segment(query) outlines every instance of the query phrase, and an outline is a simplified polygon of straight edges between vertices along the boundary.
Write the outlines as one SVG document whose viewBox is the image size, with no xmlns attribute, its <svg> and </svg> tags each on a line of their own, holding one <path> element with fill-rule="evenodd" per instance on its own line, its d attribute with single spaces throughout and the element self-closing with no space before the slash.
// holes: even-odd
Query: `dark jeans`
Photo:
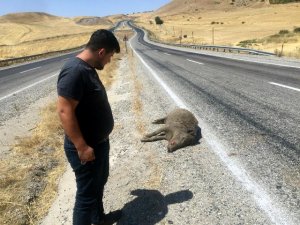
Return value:
<svg viewBox="0 0 300 225">
<path fill-rule="evenodd" d="M 77 186 L 77 189 L 75 203 L 73 214 L 73 225 L 83 225 L 100 224 L 103 219 L 104 214 L 103 201 L 102 202 L 103 196 L 104 186 L 107 181 L 109 173 L 109 148 L 110 148 L 108 140 L 96 146 L 93 146 L 96 159 L 92 162 L 88 162 L 84 165 L 81 164 L 77 151 L 74 145 L 65 137 L 64 147 L 67 158 L 75 174 Z"/>
</svg>

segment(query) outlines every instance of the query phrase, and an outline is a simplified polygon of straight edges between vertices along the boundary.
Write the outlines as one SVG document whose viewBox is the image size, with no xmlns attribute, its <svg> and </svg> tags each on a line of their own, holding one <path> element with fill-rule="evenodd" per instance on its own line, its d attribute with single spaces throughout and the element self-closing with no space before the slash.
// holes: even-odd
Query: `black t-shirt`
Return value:
<svg viewBox="0 0 300 225">
<path fill-rule="evenodd" d="M 62 69 L 58 77 L 57 90 L 59 96 L 61 96 L 79 101 L 77 106 L 75 112 L 79 125 L 79 127 L 86 142 L 90 146 L 94 146 L 96 145 L 108 137 L 113 128 L 114 122 L 110 105 L 107 96 L 105 88 L 99 78 L 96 70 L 84 61 L 76 57 L 65 64 Z"/>
</svg>

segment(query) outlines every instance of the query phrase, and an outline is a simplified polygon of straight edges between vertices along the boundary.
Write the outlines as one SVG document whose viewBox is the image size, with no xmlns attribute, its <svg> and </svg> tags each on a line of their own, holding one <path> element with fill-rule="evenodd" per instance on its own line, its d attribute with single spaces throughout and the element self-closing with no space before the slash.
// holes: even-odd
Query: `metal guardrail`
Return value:
<svg viewBox="0 0 300 225">
<path fill-rule="evenodd" d="M 176 46 L 190 48 L 202 50 L 208 50 L 220 52 L 221 52 L 240 53 L 256 55 L 264 55 L 273 56 L 277 54 L 273 53 L 257 50 L 245 48 L 233 47 L 223 46 L 205 45 L 198 45 L 176 44 L 172 44 L 174 47 L 174 45 Z"/>
<path fill-rule="evenodd" d="M 3 67 L 12 65 L 16 63 L 20 63 L 29 61 L 39 59 L 48 57 L 52 56 L 56 56 L 59 54 L 69 53 L 74 51 L 82 49 L 85 45 L 69 49 L 56 51 L 44 53 L 28 56 L 21 57 L 8 59 L 0 61 L 0 67 Z"/>
</svg>

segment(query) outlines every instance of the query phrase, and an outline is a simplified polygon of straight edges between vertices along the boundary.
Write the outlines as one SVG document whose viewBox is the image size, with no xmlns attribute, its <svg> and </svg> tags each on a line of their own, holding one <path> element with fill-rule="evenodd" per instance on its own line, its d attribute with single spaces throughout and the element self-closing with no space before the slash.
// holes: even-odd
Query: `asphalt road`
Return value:
<svg viewBox="0 0 300 225">
<path fill-rule="evenodd" d="M 227 168 L 226 173 L 231 174 L 244 188 L 253 199 L 259 208 L 263 211 L 273 224 L 300 224 L 300 102 L 300 62 L 291 66 L 283 61 L 267 59 L 264 63 L 266 58 L 262 56 L 257 62 L 258 57 L 238 60 L 211 55 L 181 51 L 153 45 L 143 40 L 144 33 L 136 28 L 137 34 L 131 41 L 131 46 L 140 59 L 157 81 L 159 86 L 165 90 L 166 96 L 170 96 L 178 106 L 187 108 L 194 112 L 199 120 L 204 136 L 210 144 L 211 148 Z"/>
<path fill-rule="evenodd" d="M 21 89 L 31 85 L 35 83 L 48 78 L 52 75 L 58 72 L 61 68 L 65 61 L 75 55 L 77 53 L 72 53 L 65 55 L 37 61 L 36 62 L 28 63 L 18 66 L 14 66 L 9 68 L 5 68 L 0 70 L 0 100 L 4 99 L 11 95 L 12 93 L 16 92 Z"/>
</svg>

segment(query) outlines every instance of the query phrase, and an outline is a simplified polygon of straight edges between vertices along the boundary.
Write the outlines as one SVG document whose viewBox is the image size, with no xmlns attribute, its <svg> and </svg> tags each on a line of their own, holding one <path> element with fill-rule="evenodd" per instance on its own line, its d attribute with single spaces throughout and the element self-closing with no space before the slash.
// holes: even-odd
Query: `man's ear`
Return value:
<svg viewBox="0 0 300 225">
<path fill-rule="evenodd" d="M 99 53 L 98 51 L 99 56 L 103 56 L 107 53 L 106 52 L 105 48 L 103 48 L 99 49 Z"/>
</svg>

